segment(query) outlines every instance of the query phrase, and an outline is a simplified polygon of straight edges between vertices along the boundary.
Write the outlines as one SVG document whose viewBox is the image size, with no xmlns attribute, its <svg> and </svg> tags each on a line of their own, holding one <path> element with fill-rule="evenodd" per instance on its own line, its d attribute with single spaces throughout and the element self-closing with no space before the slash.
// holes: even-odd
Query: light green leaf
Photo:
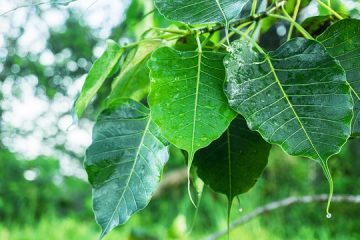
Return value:
<svg viewBox="0 0 360 240">
<path fill-rule="evenodd" d="M 350 135 L 353 103 L 347 83 L 345 73 L 339 64 L 327 53 L 325 48 L 318 42 L 301 38 L 297 38 L 287 42 L 274 52 L 265 53 L 261 49 L 255 48 L 246 41 L 233 43 L 233 53 L 225 59 L 225 65 L 228 77 L 225 87 L 225 91 L 229 99 L 230 105 L 247 120 L 250 129 L 258 131 L 268 142 L 280 145 L 287 153 L 297 156 L 304 156 L 319 161 L 324 164 L 329 157 L 339 152 L 342 146 L 347 140 Z"/>
<path fill-rule="evenodd" d="M 79 97 L 76 101 L 75 105 L 75 109 L 77 117 L 81 117 L 82 114 L 95 95 L 107 78 L 111 76 L 114 72 L 121 57 L 124 51 L 117 43 L 111 40 L 108 40 L 106 49 L 102 55 L 99 59 L 95 61 L 87 76 Z"/>
<path fill-rule="evenodd" d="M 340 62 L 346 73 L 347 81 L 350 86 L 355 104 L 354 112 L 355 116 L 353 122 L 352 135 L 360 135 L 360 88 L 360 20 L 350 19 L 346 19 L 336 23 L 331 26 L 321 35 L 316 39 L 324 45 L 329 53 Z"/>
<path fill-rule="evenodd" d="M 163 135 L 173 144 L 177 147 L 186 150 L 189 154 L 189 166 L 195 152 L 200 149 L 208 145 L 214 140 L 220 137 L 223 132 L 227 129 L 231 121 L 235 116 L 235 112 L 229 107 L 226 97 L 222 89 L 225 76 L 225 71 L 222 62 L 224 54 L 212 52 L 198 52 L 192 51 L 184 52 L 180 52 L 168 47 L 163 47 L 156 50 L 152 55 L 148 63 L 150 69 L 151 89 L 148 100 L 150 107 L 152 117 L 160 128 Z"/>
<path fill-rule="evenodd" d="M 159 182 L 159 177 L 164 165 L 169 158 L 167 141 L 162 138 L 157 127 L 151 119 L 149 115 L 149 110 L 143 105 L 132 100 L 121 99 L 116 102 L 113 102 L 109 109 L 105 110 L 99 117 L 93 129 L 93 142 L 86 152 L 85 166 L 89 177 L 89 180 L 93 187 L 93 206 L 97 222 L 102 228 L 101 238 L 118 225 L 127 221 L 131 215 L 145 207 L 150 200 Z"/>
<path fill-rule="evenodd" d="M 252 188 L 263 171 L 266 166 L 271 145 L 264 141 L 258 133 L 249 130 L 244 119 L 238 116 L 231 124 L 224 134 L 218 139 L 213 142 L 207 147 L 198 151 L 195 155 L 194 165 L 197 167 L 197 172 L 200 178 L 215 191 L 225 194 L 231 202 L 235 196 L 246 192 Z"/>
<path fill-rule="evenodd" d="M 123 65 L 120 73 L 114 80 L 112 84 L 112 89 L 110 95 L 108 99 L 109 102 L 113 101 L 120 97 L 125 98 L 131 98 L 138 101 L 142 100 L 149 92 L 150 79 L 149 81 L 149 71 L 146 65 L 148 59 L 152 51 L 153 51 L 161 45 L 162 41 L 158 40 L 149 40 L 142 43 L 136 48 L 131 51 L 125 61 Z"/>
<path fill-rule="evenodd" d="M 155 5 L 161 14 L 168 18 L 168 19 L 183 22 L 187 24 L 193 24 L 216 23 L 222 23 L 227 25 L 232 20 L 238 17 L 242 9 L 249 0 L 182 0 L 154 0 Z"/>
</svg>

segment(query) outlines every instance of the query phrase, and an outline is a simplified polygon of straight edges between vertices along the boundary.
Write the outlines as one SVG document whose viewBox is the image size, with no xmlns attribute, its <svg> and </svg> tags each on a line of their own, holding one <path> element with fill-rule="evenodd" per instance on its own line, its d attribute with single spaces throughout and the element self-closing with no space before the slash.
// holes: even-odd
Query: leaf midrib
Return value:
<svg viewBox="0 0 360 240">
<path fill-rule="evenodd" d="M 197 110 L 198 100 L 199 90 L 201 73 L 201 69 L 202 53 L 203 55 L 202 51 L 199 51 L 198 54 L 198 60 L 197 77 L 196 88 L 194 106 L 193 125 L 192 137 L 191 144 L 191 149 L 190 156 L 194 156 L 195 152 L 194 150 L 194 146 L 196 127 Z"/>
<path fill-rule="evenodd" d="M 289 106 L 295 116 L 295 117 L 300 125 L 306 137 L 314 150 L 318 156 L 320 160 L 324 161 L 323 160 L 315 146 L 312 141 L 304 126 L 299 117 L 297 113 L 283 88 L 281 83 L 278 77 L 275 69 L 273 65 L 269 56 L 270 55 L 265 54 L 266 61 L 268 62 L 270 69 L 274 76 L 275 80 L 279 87 Z"/>
<path fill-rule="evenodd" d="M 228 160 L 229 176 L 229 199 L 233 197 L 232 194 L 232 178 L 231 171 L 232 167 L 231 156 L 230 133 L 229 127 L 227 130 L 227 134 L 228 150 L 227 148 L 228 152 Z"/>
<path fill-rule="evenodd" d="M 127 190 L 129 186 L 130 181 L 133 175 L 136 164 L 140 154 L 140 149 L 144 142 L 145 136 L 149 128 L 151 120 L 151 119 L 150 115 L 148 121 L 144 130 L 144 134 L 143 134 L 139 144 L 138 149 L 135 156 L 133 165 L 132 166 L 130 173 L 123 191 L 115 208 L 112 215 L 109 220 L 104 230 L 102 235 L 107 232 L 108 229 L 113 219 L 116 212 L 117 212 L 124 195 Z"/>
<path fill-rule="evenodd" d="M 221 13 L 222 14 L 225 21 L 225 26 L 228 26 L 228 20 L 225 14 L 219 1 L 220 0 L 215 0 L 216 4 L 217 4 L 219 9 L 220 9 Z"/>
</svg>

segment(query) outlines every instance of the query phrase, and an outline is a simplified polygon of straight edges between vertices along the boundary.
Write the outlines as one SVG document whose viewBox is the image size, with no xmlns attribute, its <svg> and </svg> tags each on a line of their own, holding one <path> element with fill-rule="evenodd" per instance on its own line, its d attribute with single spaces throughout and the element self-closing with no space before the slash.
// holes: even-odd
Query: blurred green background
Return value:
<svg viewBox="0 0 360 240">
<path fill-rule="evenodd" d="M 106 0 L 44 1 L 0 0 L 0 240 L 87 239 L 97 239 L 100 231 L 94 219 L 91 207 L 91 189 L 82 166 L 85 148 L 90 144 L 91 128 L 101 106 L 103 97 L 109 91 L 109 83 L 102 88 L 92 106 L 77 124 L 72 123 L 72 106 L 91 64 L 103 51 L 106 39 L 110 38 L 123 44 L 133 41 L 151 25 L 165 27 L 171 24 L 157 13 L 149 0 Z M 166 186 L 156 195 L 147 208 L 131 218 L 129 222 L 109 234 L 105 239 L 201 239 L 227 227 L 226 198 L 205 187 L 197 215 L 188 198 L 183 170 L 185 160 L 182 153 L 175 151 L 164 172 L 164 179 L 175 172 L 175 183 Z M 332 219 L 325 218 L 325 202 L 297 205 L 267 213 L 235 229 L 231 234 L 234 239 L 360 239 L 360 205 L 348 203 L 332 203 Z M 287 197 L 327 193 L 328 185 L 319 165 L 311 160 L 287 156 L 278 147 L 273 147 L 267 168 L 256 186 L 247 194 L 240 197 L 240 203 L 234 202 L 231 216 L 233 220 L 245 215 L 261 205 Z M 331 158 L 329 162 L 335 183 L 335 194 L 360 194 L 360 140 L 354 139 L 345 146 L 340 154 Z M 269 29 L 264 21 L 263 31 L 267 31 L 261 39 L 262 45 L 274 49 L 286 39 L 286 23 L 278 22 Z M 333 6 L 343 13 L 359 18 L 360 2 L 349 0 L 336 0 Z M 301 12 L 300 21 L 308 16 L 328 13 L 312 2 Z"/>
</svg>

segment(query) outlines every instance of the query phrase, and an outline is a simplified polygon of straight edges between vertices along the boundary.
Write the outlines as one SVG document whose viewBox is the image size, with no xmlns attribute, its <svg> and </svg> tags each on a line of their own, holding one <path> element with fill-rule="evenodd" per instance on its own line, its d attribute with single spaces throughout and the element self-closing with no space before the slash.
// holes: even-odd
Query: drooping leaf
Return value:
<svg viewBox="0 0 360 240">
<path fill-rule="evenodd" d="M 198 52 L 194 51 L 180 52 L 168 47 L 163 47 L 156 50 L 152 55 L 148 63 L 150 69 L 151 89 L 148 99 L 152 117 L 160 128 L 163 135 L 173 144 L 179 148 L 186 150 L 189 154 L 189 165 L 191 165 L 191 159 L 196 151 L 208 145 L 214 140 L 218 138 L 228 127 L 231 121 L 235 117 L 235 113 L 228 105 L 227 100 L 222 88 L 225 77 L 225 71 L 222 62 L 224 54 L 212 52 Z"/>
<path fill-rule="evenodd" d="M 242 9 L 249 0 L 207 0 L 209 1 L 199 0 L 154 0 L 155 5 L 161 14 L 162 14 L 167 18 L 171 20 L 183 22 L 187 24 L 221 23 L 226 24 L 230 22 L 237 17 L 240 13 Z"/>
<path fill-rule="evenodd" d="M 227 57 L 224 63 L 227 71 L 228 77 L 225 87 L 225 91 L 229 99 L 230 105 L 238 112 L 245 117 L 250 129 L 258 131 L 266 141 L 280 145 L 287 153 L 297 156 L 304 156 L 318 161 L 327 168 L 326 162 L 329 157 L 339 152 L 342 146 L 350 136 L 353 103 L 343 70 L 336 60 L 329 55 L 321 44 L 315 41 L 300 38 L 296 38 L 287 42 L 275 51 L 266 53 L 261 49 L 245 41 L 241 42 L 237 41 L 233 44 L 234 52 Z"/>
<path fill-rule="evenodd" d="M 108 101 L 110 102 L 120 97 L 125 98 L 131 98 L 138 101 L 142 100 L 148 93 L 149 89 L 150 80 L 149 79 L 149 71 L 146 65 L 149 56 L 154 49 L 158 48 L 161 44 L 161 40 L 153 40 L 151 41 L 145 41 L 138 46 L 137 48 L 132 50 L 129 54 L 123 65 L 120 73 L 114 80 L 112 84 L 112 88 Z"/>
<path fill-rule="evenodd" d="M 124 49 L 120 47 L 117 43 L 111 40 L 108 40 L 106 49 L 102 55 L 99 59 L 95 61 L 87 76 L 79 97 L 76 101 L 75 105 L 75 109 L 77 117 L 81 117 L 82 114 L 88 105 L 102 85 L 108 77 L 113 74 L 122 55 L 124 51 Z"/>
<path fill-rule="evenodd" d="M 218 139 L 213 142 L 207 147 L 198 151 L 195 155 L 194 165 L 197 167 L 197 172 L 200 178 L 215 191 L 225 194 L 231 202 L 236 195 L 245 193 L 252 188 L 261 174 L 267 164 L 268 157 L 271 145 L 264 141 L 257 132 L 249 130 L 244 119 L 238 116 L 231 124 L 224 134 Z"/>
<path fill-rule="evenodd" d="M 112 102 L 112 105 L 100 115 L 93 129 L 93 142 L 86 152 L 85 168 L 88 174 L 89 180 L 93 187 L 93 207 L 96 219 L 102 230 L 101 238 L 118 225 L 127 221 L 131 215 L 145 207 L 150 200 L 158 184 L 160 174 L 164 165 L 167 161 L 169 156 L 168 151 L 168 144 L 161 136 L 158 128 L 151 119 L 149 115 L 149 109 L 139 103 L 132 100 L 121 99 L 116 102 Z"/>
<path fill-rule="evenodd" d="M 346 73 L 347 81 L 350 86 L 355 104 L 354 111 L 354 115 L 352 133 L 354 135 L 360 135 L 360 115 L 359 117 L 360 105 L 360 20 L 350 19 L 346 19 L 336 23 L 331 26 L 321 35 L 316 39 L 324 45 L 329 53 L 340 62 Z"/>
</svg>

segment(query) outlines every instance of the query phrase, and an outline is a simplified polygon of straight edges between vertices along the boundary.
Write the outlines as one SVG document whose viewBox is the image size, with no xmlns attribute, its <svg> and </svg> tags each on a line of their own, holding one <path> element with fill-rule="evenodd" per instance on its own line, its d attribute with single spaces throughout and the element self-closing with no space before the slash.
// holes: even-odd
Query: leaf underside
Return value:
<svg viewBox="0 0 360 240">
<path fill-rule="evenodd" d="M 224 134 L 218 139 L 213 142 L 207 147 L 198 151 L 195 155 L 194 165 L 197 167 L 198 176 L 215 191 L 225 194 L 230 201 L 237 195 L 245 193 L 252 188 L 263 171 L 266 166 L 271 145 L 264 141 L 257 132 L 249 130 L 244 119 L 239 116 L 233 120 L 230 126 Z"/>
<path fill-rule="evenodd" d="M 93 142 L 86 152 L 85 168 L 88 174 L 89 180 L 93 187 L 93 207 L 98 224 L 102 227 L 102 231 L 101 238 L 118 225 L 127 221 L 131 215 L 145 207 L 150 200 L 158 184 L 160 174 L 164 165 L 167 161 L 169 156 L 168 151 L 168 144 L 161 136 L 157 127 L 150 118 L 148 109 L 141 104 L 131 100 L 121 99 L 111 106 L 100 115 L 93 129 Z"/>
<path fill-rule="evenodd" d="M 331 26 L 321 35 L 316 39 L 323 44 L 331 55 L 339 61 L 346 73 L 347 81 L 350 86 L 355 104 L 354 109 L 354 117 L 352 127 L 352 135 L 360 135 L 360 63 L 360 20 L 350 19 L 346 19 L 336 23 Z"/>
<path fill-rule="evenodd" d="M 171 20 L 183 22 L 189 24 L 219 23 L 229 23 L 233 19 L 239 16 L 242 9 L 249 0 L 206 0 L 208 1 L 200 0 L 154 0 L 155 5 L 161 14 L 167 18 Z"/>
<path fill-rule="evenodd" d="M 151 111 L 152 118 L 160 128 L 162 133 L 167 140 L 179 148 L 185 150 L 192 156 L 197 150 L 206 146 L 219 137 L 228 127 L 230 123 L 235 116 L 235 112 L 229 107 L 226 97 L 222 89 L 225 76 L 225 71 L 222 62 L 224 55 L 223 53 L 207 52 L 199 53 L 194 51 L 180 52 L 168 47 L 163 47 L 155 51 L 152 55 L 148 63 L 150 69 L 151 89 L 148 99 Z"/>
<path fill-rule="evenodd" d="M 342 146 L 347 140 L 350 135 L 353 103 L 344 71 L 338 63 L 331 56 L 327 54 L 325 48 L 318 42 L 301 38 L 297 38 L 287 42 L 274 52 L 266 53 L 246 41 L 233 43 L 234 52 L 224 60 L 228 78 L 224 88 L 231 106 L 246 119 L 250 129 L 258 131 L 266 141 L 280 145 L 289 155 L 304 156 L 319 161 L 324 164 L 329 157 L 339 152 Z"/>
</svg>

